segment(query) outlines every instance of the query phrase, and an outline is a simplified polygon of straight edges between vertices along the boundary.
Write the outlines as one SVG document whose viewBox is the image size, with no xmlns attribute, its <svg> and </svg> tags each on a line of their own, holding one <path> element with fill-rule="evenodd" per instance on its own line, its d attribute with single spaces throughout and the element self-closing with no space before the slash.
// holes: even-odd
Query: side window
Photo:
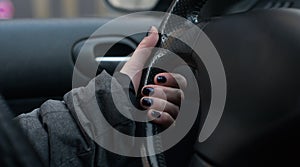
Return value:
<svg viewBox="0 0 300 167">
<path fill-rule="evenodd" d="M 26 19 L 30 18 L 35 19 L 60 18 L 99 17 L 107 17 L 112 18 L 120 16 L 126 14 L 139 11 L 145 11 L 152 10 L 165 11 L 173 0 L 0 0 L 0 19 Z"/>
<path fill-rule="evenodd" d="M 8 19 L 31 18 L 65 18 L 88 17 L 116 17 L 127 13 L 120 11 L 116 10 L 109 5 L 106 0 L 0 0 L 0 19 Z"/>
</svg>

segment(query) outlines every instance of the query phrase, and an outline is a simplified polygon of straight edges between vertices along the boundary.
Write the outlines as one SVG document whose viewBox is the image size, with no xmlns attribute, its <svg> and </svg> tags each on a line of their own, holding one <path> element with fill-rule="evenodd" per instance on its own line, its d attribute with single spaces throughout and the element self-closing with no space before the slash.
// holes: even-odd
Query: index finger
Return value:
<svg viewBox="0 0 300 167">
<path fill-rule="evenodd" d="M 161 73 L 156 75 L 154 81 L 156 85 L 158 85 L 170 87 L 183 89 L 187 87 L 187 81 L 185 77 L 179 74 L 173 73 Z"/>
</svg>

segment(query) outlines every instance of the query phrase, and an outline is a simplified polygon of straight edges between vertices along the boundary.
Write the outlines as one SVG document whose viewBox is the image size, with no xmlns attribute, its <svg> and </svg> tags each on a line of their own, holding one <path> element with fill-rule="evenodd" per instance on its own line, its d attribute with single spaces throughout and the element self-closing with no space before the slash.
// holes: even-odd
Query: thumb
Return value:
<svg viewBox="0 0 300 167">
<path fill-rule="evenodd" d="M 138 85 L 141 77 L 141 71 L 143 70 L 144 66 L 148 59 L 151 55 L 152 49 L 157 44 L 159 37 L 157 28 L 156 28 L 153 26 L 149 29 L 148 36 L 143 39 L 136 49 L 128 62 L 124 64 L 124 65 L 120 72 L 125 74 L 129 76 L 132 80 L 135 87 L 136 89 Z"/>
<path fill-rule="evenodd" d="M 142 64 L 144 65 L 148 59 L 151 53 L 152 48 L 157 44 L 159 36 L 158 35 L 158 30 L 153 26 L 152 26 L 149 31 L 147 35 L 140 43 L 133 54 L 132 57 L 133 60 L 138 59 L 143 62 Z M 147 53 L 144 53 L 145 52 Z"/>
</svg>

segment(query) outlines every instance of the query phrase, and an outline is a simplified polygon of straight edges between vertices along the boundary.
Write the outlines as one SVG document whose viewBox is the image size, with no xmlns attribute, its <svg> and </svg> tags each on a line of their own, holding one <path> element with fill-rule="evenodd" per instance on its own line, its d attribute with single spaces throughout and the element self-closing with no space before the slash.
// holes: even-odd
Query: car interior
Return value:
<svg viewBox="0 0 300 167">
<path fill-rule="evenodd" d="M 203 142 L 198 142 L 198 136 L 204 123 L 211 101 L 211 87 L 208 72 L 203 68 L 199 84 L 201 99 L 198 118 L 189 132 L 178 144 L 165 153 L 168 166 L 187 166 L 191 167 L 210 166 L 287 166 L 300 164 L 297 152 L 300 148 L 300 137 L 299 133 L 300 125 L 300 30 L 300 0 L 230 0 L 224 1 L 208 0 L 200 11 L 201 20 L 207 23 L 203 30 L 217 49 L 225 69 L 227 84 L 227 95 L 225 108 L 218 126 L 209 138 Z M 77 71 L 80 75 L 84 86 L 92 77 L 85 75 L 85 70 L 75 66 L 79 53 L 85 51 L 81 48 L 87 40 L 97 29 L 114 18 L 108 17 L 48 18 L 30 19 L 21 17 L 14 19 L 0 20 L 0 63 L 0 91 L 13 116 L 29 112 L 38 107 L 48 99 L 62 100 L 63 95 L 73 88 L 72 82 L 73 72 Z M 92 55 L 86 57 L 87 61 L 98 62 L 101 56 L 117 58 L 118 61 L 106 59 L 100 63 L 98 73 L 105 70 L 112 75 L 117 65 L 123 62 L 124 58 L 133 52 L 146 33 L 138 33 L 126 37 L 126 31 L 133 28 L 142 29 L 146 32 L 150 26 L 154 25 L 158 27 L 161 21 L 160 17 L 145 14 L 142 18 L 133 17 L 115 24 L 115 33 L 96 37 L 92 41 Z M 173 0 L 158 0 L 154 7 L 146 10 L 159 11 L 167 11 Z M 134 11 L 116 8 L 106 0 L 108 9 L 117 11 L 120 16 Z M 102 50 L 109 45 L 113 45 L 107 53 Z M 13 1 L 17 10 L 17 1 Z M 1 135 L 10 135 L 10 133 L 1 133 Z M 0 113 L 0 121 L 4 118 Z M 14 126 L 1 124 L 1 126 Z"/>
</svg>

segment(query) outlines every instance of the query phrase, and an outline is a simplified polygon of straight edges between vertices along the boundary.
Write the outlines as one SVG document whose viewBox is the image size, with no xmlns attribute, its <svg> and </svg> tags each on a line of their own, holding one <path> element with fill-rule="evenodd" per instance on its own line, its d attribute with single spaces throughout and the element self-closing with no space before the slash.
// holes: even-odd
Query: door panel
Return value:
<svg viewBox="0 0 300 167">
<path fill-rule="evenodd" d="M 30 111 L 38 106 L 44 101 L 49 98 L 56 99 L 61 99 L 64 94 L 72 89 L 72 77 L 74 65 L 74 47 L 88 38 L 96 30 L 110 20 L 104 19 L 86 19 L 59 19 L 37 20 L 22 20 L 0 21 L 0 40 L 1 46 L 0 61 L 2 64 L 0 67 L 0 91 L 7 100 L 11 107 L 17 114 Z M 138 34 L 124 39 L 119 45 L 128 49 L 121 49 L 110 52 L 108 56 L 126 56 L 129 52 L 133 51 L 137 43 L 142 39 L 145 34 Z M 145 27 L 145 33 L 150 25 L 156 25 L 160 23 L 157 18 L 145 19 L 134 19 L 126 20 L 126 22 L 134 27 Z M 126 31 L 120 22 L 120 26 L 115 28 L 117 31 L 103 39 L 102 37 L 102 43 L 111 42 L 115 37 L 124 38 L 122 32 Z M 111 72 L 118 62 L 113 62 L 107 61 L 102 63 L 103 68 Z M 96 56 L 103 56 L 101 52 L 101 44 L 95 45 Z M 127 43 L 123 44 L 126 39 Z"/>
</svg>

